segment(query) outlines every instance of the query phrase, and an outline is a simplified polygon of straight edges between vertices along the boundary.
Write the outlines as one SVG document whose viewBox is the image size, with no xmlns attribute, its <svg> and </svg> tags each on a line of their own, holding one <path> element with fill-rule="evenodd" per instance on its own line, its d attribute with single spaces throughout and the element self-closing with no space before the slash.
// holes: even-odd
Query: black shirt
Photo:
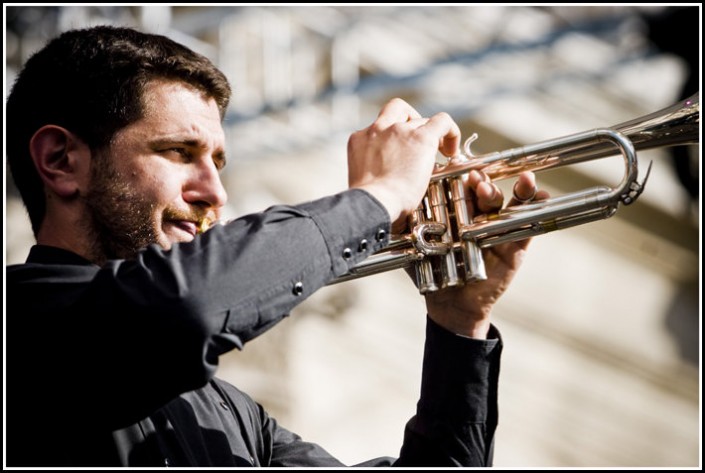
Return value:
<svg viewBox="0 0 705 473">
<path fill-rule="evenodd" d="M 8 466 L 336 466 L 342 465 L 318 445 L 308 443 L 282 427 L 245 393 L 214 377 L 218 356 L 256 337 L 285 317 L 296 304 L 388 242 L 389 219 L 383 207 L 365 191 L 353 190 L 298 206 L 278 206 L 215 228 L 188 243 L 175 245 L 167 252 L 152 244 L 132 260 L 111 261 L 101 268 L 68 251 L 36 245 L 25 264 L 7 267 L 6 452 Z M 428 320 L 421 393 L 416 415 L 408 422 L 398 460 L 387 458 L 372 460 L 365 465 L 490 465 L 497 417 L 496 392 L 501 344 L 498 339 L 479 341 L 453 335 Z"/>
</svg>

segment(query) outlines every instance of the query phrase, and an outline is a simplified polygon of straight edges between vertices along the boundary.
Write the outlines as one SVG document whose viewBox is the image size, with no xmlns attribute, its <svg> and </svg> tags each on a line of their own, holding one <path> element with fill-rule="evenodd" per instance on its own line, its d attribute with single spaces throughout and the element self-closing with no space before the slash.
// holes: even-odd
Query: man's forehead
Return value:
<svg viewBox="0 0 705 473">
<path fill-rule="evenodd" d="M 176 103 L 180 101 L 188 100 L 199 101 L 218 110 L 217 104 L 215 99 L 202 90 L 193 85 L 183 81 L 162 79 L 152 79 L 144 87 L 142 93 L 142 101 L 145 108 L 150 108 L 152 112 L 162 110 L 163 104 L 171 102 Z"/>
<path fill-rule="evenodd" d="M 145 88 L 143 96 L 144 107 L 142 118 L 133 124 L 141 127 L 146 125 L 152 134 L 184 140 L 213 140 L 224 141 L 224 132 L 218 108 L 215 100 L 207 96 L 201 91 L 186 83 L 175 81 L 153 80 Z"/>
</svg>

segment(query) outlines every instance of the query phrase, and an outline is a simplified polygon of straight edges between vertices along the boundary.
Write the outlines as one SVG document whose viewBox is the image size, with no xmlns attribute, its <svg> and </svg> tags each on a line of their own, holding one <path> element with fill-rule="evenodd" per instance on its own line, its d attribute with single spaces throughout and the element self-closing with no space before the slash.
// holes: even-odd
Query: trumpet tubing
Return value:
<svg viewBox="0 0 705 473">
<path fill-rule="evenodd" d="M 642 117 L 607 128 L 596 129 L 517 148 L 476 156 L 469 150 L 477 135 L 470 136 L 464 147 L 465 153 L 452 158 L 432 174 L 427 192 L 419 206 L 409 219 L 409 233 L 395 236 L 386 248 L 370 256 L 331 284 L 402 268 L 414 269 L 418 290 L 423 294 L 486 279 L 482 249 L 608 218 L 614 215 L 620 206 L 632 204 L 643 191 L 650 170 L 650 166 L 643 181 L 638 183 L 638 163 L 636 151 L 671 146 L 699 143 L 699 93 L 672 106 Z M 505 208 L 494 214 L 475 215 L 471 197 L 466 195 L 462 177 L 473 170 L 481 171 L 495 181 L 514 177 L 525 171 L 537 172 L 616 155 L 622 156 L 625 171 L 620 184 L 615 187 L 599 186 L 544 200 Z"/>
</svg>

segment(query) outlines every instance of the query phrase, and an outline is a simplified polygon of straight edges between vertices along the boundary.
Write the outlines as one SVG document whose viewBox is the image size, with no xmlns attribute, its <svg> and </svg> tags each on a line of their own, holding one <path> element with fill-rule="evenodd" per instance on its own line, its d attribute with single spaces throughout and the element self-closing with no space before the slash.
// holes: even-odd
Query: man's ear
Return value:
<svg viewBox="0 0 705 473">
<path fill-rule="evenodd" d="M 90 166 L 90 148 L 74 134 L 64 128 L 53 125 L 47 125 L 36 131 L 30 141 L 30 152 L 36 168 L 46 187 L 54 193 L 62 197 L 72 197 L 82 190 L 87 183 Z"/>
</svg>

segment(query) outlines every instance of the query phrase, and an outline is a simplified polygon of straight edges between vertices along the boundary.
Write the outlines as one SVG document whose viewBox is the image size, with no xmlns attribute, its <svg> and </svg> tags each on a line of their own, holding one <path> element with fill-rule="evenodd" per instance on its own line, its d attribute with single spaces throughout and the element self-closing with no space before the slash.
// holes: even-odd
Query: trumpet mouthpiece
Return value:
<svg viewBox="0 0 705 473">
<path fill-rule="evenodd" d="M 210 219 L 206 217 L 201 220 L 198 225 L 197 234 L 201 234 L 206 232 L 207 230 L 211 228 L 214 222 Z"/>
</svg>

